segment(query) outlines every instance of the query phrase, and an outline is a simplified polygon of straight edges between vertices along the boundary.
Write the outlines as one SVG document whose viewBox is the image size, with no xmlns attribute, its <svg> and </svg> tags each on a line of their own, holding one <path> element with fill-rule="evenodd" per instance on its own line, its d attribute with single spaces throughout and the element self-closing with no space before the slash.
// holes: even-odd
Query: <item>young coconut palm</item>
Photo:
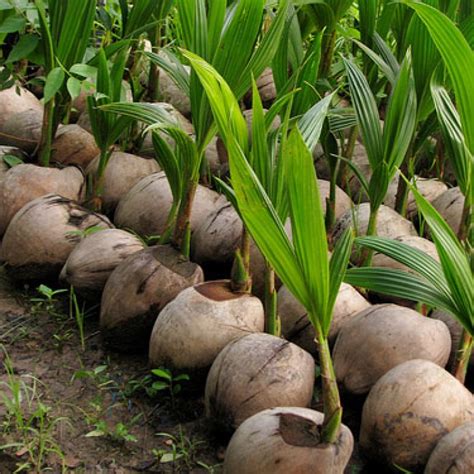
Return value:
<svg viewBox="0 0 474 474">
<path fill-rule="evenodd" d="M 414 133 L 416 121 L 416 96 L 410 56 L 408 53 L 400 68 L 389 102 L 383 132 L 380 123 L 378 110 L 375 98 L 365 77 L 358 67 L 352 62 L 344 60 L 348 76 L 351 95 L 372 172 L 369 184 L 359 173 L 358 177 L 370 199 L 370 215 L 367 228 L 367 235 L 372 235 L 376 232 L 377 218 L 378 211 L 384 200 L 390 183 L 404 159 Z M 361 257 L 361 263 L 366 264 L 370 263 L 371 254 L 364 252 Z"/>
<path fill-rule="evenodd" d="M 324 416 L 320 438 L 322 443 L 335 443 L 340 433 L 342 411 L 327 339 L 330 327 L 333 308 L 352 247 L 352 234 L 350 230 L 346 231 L 336 246 L 332 257 L 328 258 L 328 247 L 324 219 L 312 157 L 298 129 L 294 129 L 285 143 L 281 157 L 284 161 L 289 210 L 292 226 L 293 242 L 290 241 L 284 229 L 284 224 L 244 153 L 247 139 L 247 129 L 236 99 L 223 78 L 208 64 L 196 55 L 186 54 L 204 87 L 212 109 L 216 123 L 229 153 L 231 180 L 238 208 L 246 226 L 264 256 L 270 263 L 285 285 L 304 306 L 315 329 L 323 382 Z M 328 110 L 323 106 L 315 120 L 322 121 Z"/>
<path fill-rule="evenodd" d="M 385 254 L 413 270 L 415 274 L 405 272 L 401 270 L 382 268 L 352 268 L 347 271 L 345 281 L 350 284 L 393 296 L 400 297 L 423 303 L 447 312 L 459 322 L 470 337 L 465 338 L 459 351 L 453 371 L 457 379 L 463 382 L 472 347 L 472 337 L 474 333 L 474 278 L 471 267 L 471 253 L 465 249 L 452 230 L 433 207 L 415 188 L 411 187 L 419 210 L 429 226 L 440 260 L 440 264 L 423 252 L 398 241 L 373 236 L 356 238 L 356 243 L 374 251 Z"/>
</svg>

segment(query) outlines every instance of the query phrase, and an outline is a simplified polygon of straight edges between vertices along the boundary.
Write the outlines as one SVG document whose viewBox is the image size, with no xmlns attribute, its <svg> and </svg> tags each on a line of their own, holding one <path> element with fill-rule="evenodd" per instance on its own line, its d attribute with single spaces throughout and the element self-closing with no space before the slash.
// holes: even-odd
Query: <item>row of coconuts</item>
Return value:
<svg viewBox="0 0 474 474">
<path fill-rule="evenodd" d="M 192 211 L 191 261 L 185 261 L 170 245 L 147 246 L 143 238 L 162 234 L 173 201 L 166 177 L 151 157 L 114 151 L 104 176 L 103 216 L 82 206 L 87 175 L 94 172 L 98 151 L 89 132 L 77 124 L 60 127 L 53 148 L 54 168 L 43 168 L 32 163 L 9 167 L 0 158 L 0 255 L 10 275 L 17 280 L 58 280 L 71 285 L 86 298 L 101 301 L 100 322 L 104 341 L 113 349 L 128 352 L 148 351 L 151 366 L 164 366 L 194 374 L 193 380 L 205 380 L 206 415 L 225 430 L 235 431 L 225 455 L 226 473 L 342 473 L 350 458 L 354 441 L 349 429 L 343 426 L 336 444 L 322 445 L 318 436 L 323 414 L 309 409 L 313 395 L 317 354 L 312 327 L 303 309 L 284 286 L 278 290 L 278 308 L 282 323 L 282 339 L 264 333 L 263 286 L 264 261 L 255 245 L 251 248 L 251 267 L 254 295 L 232 293 L 228 280 L 205 281 L 205 274 L 225 278 L 241 236 L 242 222 L 227 199 L 207 187 L 199 185 Z M 336 376 L 341 389 L 348 394 L 366 397 L 362 414 L 359 443 L 366 456 L 389 467 L 396 465 L 412 470 L 426 466 L 426 473 L 474 472 L 474 407 L 472 393 L 445 370 L 453 359 L 462 330 L 448 315 L 436 311 L 429 317 L 422 316 L 409 302 L 370 295 L 370 301 L 350 285 L 343 284 L 337 299 L 330 339 Z M 2 108 L 35 120 L 42 115 L 42 105 L 26 90 L 0 91 L 0 131 L 1 155 L 25 156 L 35 150 L 30 141 L 37 139 L 19 124 L 13 127 Z M 433 242 L 418 235 L 414 224 L 393 211 L 396 182 L 379 212 L 377 235 L 398 239 L 437 258 Z M 337 188 L 334 242 L 349 225 L 363 235 L 367 229 L 369 206 L 355 179 L 350 180 L 347 192 Z M 435 180 L 419 178 L 416 186 L 456 230 L 461 219 L 463 198 L 459 190 Z M 226 174 L 226 157 L 221 143 L 214 142 L 207 155 L 212 170 Z M 357 143 L 354 160 L 368 173 L 367 159 L 363 146 Z M 375 254 L 372 265 L 400 268 L 399 264 L 382 255 Z M 329 182 L 319 179 L 322 202 L 329 196 Z M 192 125 L 174 109 L 183 127 L 192 134 Z M 416 218 L 416 203 L 410 198 L 407 216 Z M 319 177 L 326 177 L 322 159 L 316 160 Z M 11 139 L 17 135 L 28 136 L 27 144 Z"/>
</svg>

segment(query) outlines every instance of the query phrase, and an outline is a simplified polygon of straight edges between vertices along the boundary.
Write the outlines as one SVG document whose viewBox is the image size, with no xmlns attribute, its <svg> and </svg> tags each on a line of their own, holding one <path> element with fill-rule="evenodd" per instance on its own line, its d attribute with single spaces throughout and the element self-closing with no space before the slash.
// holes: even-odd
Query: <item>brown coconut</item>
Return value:
<svg viewBox="0 0 474 474">
<path fill-rule="evenodd" d="M 374 385 L 365 402 L 363 409 L 360 436 L 360 446 L 368 456 L 390 466 L 397 465 L 405 469 L 414 470 L 426 464 L 431 453 L 441 438 L 462 424 L 474 420 L 474 411 L 473 396 L 462 384 L 446 371 L 434 363 L 426 360 L 415 359 L 402 363 L 388 372 Z"/>
<path fill-rule="evenodd" d="M 37 198 L 47 194 L 54 193 L 69 199 L 77 201 L 81 201 L 84 193 L 85 181 L 83 173 L 77 168 L 73 167 L 68 167 L 61 169 L 47 168 L 31 164 L 20 164 L 12 168 L 6 173 L 4 178 L 0 183 L 0 236 L 4 233 L 13 216 L 27 203 Z"/>
<path fill-rule="evenodd" d="M 336 219 L 340 218 L 343 214 L 351 209 L 353 205 L 353 203 L 351 199 L 340 187 L 336 186 L 335 203 L 335 217 Z M 330 181 L 318 179 L 318 184 L 321 201 L 322 208 L 324 213 L 326 213 L 327 205 L 327 199 L 329 199 L 330 193 Z"/>
<path fill-rule="evenodd" d="M 24 161 L 25 157 L 23 152 L 19 148 L 6 146 L 0 146 L 0 182 L 2 181 L 7 173 L 10 169 L 10 167 L 4 159 L 5 155 L 12 155 Z"/>
<path fill-rule="evenodd" d="M 206 414 L 222 427 L 228 429 L 237 428 L 243 421 L 262 410 L 278 406 L 288 406 L 305 407 L 309 406 L 313 392 L 315 363 L 310 354 L 292 343 L 266 333 L 255 333 L 240 338 L 230 343 L 219 353 L 212 366 L 206 382 L 205 396 Z"/>
<path fill-rule="evenodd" d="M 433 201 L 433 207 L 437 210 L 456 234 L 458 231 L 461 223 L 465 198 L 459 187 L 453 187 L 446 191 Z"/>
<path fill-rule="evenodd" d="M 75 202 L 55 194 L 48 194 L 32 201 L 27 204 L 16 213 L 9 225 L 3 239 L 3 251 L 8 270 L 15 279 L 30 280 L 57 277 L 72 250 L 81 241 L 84 232 L 93 227 L 112 228 L 113 226 L 106 217 L 92 212 L 80 206 Z"/>
<path fill-rule="evenodd" d="M 236 249 L 240 242 L 242 230 L 242 222 L 231 204 L 223 197 L 221 197 L 212 212 L 207 215 L 193 233 L 191 245 L 192 259 L 200 264 L 228 263 L 232 261 Z"/>
<path fill-rule="evenodd" d="M 442 367 L 446 366 L 451 348 L 451 338 L 447 326 L 443 323 L 423 316 L 419 313 L 411 309 L 391 304 L 374 305 L 355 316 L 340 329 L 333 352 L 333 359 L 337 380 L 346 391 L 355 394 L 365 394 L 386 373 L 394 367 L 408 360 L 415 359 L 421 359 L 428 360 Z"/>
<path fill-rule="evenodd" d="M 330 474 L 343 474 L 352 453 L 354 442 L 351 431 L 343 424 L 334 444 L 325 444 L 321 442 L 320 433 L 324 417 L 322 413 L 305 408 L 293 407 L 281 407 L 268 409 L 258 413 L 244 421 L 235 432 L 226 450 L 224 464 L 224 474 Z"/>
<path fill-rule="evenodd" d="M 164 232 L 173 200 L 170 188 L 164 172 L 157 172 L 140 180 L 120 201 L 115 212 L 114 220 L 117 226 L 130 229 L 142 236 L 160 235 Z M 220 198 L 219 194 L 206 187 L 198 185 L 194 199 L 191 216 L 191 230 L 195 230 L 213 210 Z"/>
<path fill-rule="evenodd" d="M 381 237 L 395 238 L 403 236 L 416 236 L 417 232 L 412 222 L 404 218 L 392 209 L 386 206 L 382 205 L 379 209 L 377 217 L 376 234 Z M 337 221 L 333 229 L 332 237 L 335 243 L 339 239 L 346 229 L 353 227 L 358 235 L 366 235 L 370 213 L 370 203 L 363 203 L 356 206 L 343 214 Z M 352 260 L 357 258 L 358 252 L 354 251 L 352 255 Z"/>
<path fill-rule="evenodd" d="M 160 311 L 185 288 L 203 282 L 203 273 L 200 267 L 191 262 L 184 260 L 178 252 L 169 246 L 154 246 L 134 254 L 130 256 L 115 268 L 107 281 L 102 295 L 100 319 L 101 330 L 105 341 L 112 347 L 120 351 L 141 352 L 147 350 L 151 332 L 156 319 Z"/>
<path fill-rule="evenodd" d="M 472 474 L 474 471 L 474 422 L 469 422 L 458 427 L 445 436 L 440 440 L 431 454 L 424 472 L 426 474 Z"/>
<path fill-rule="evenodd" d="M 152 366 L 156 367 L 163 366 L 170 367 L 180 370 L 205 370 L 209 368 L 219 353 L 230 341 L 254 332 L 262 332 L 264 328 L 264 312 L 262 302 L 252 295 L 232 293 L 229 280 L 221 280 L 202 283 L 184 290 L 162 310 L 155 323 L 150 341 L 149 359 Z"/>
<path fill-rule="evenodd" d="M 312 354 L 316 356 L 317 350 L 315 339 L 315 331 L 308 317 L 305 309 L 284 285 L 278 290 L 278 311 L 281 321 L 282 335 L 288 340 L 296 344 Z M 358 313 L 370 307 L 370 303 L 350 285 L 342 283 L 335 303 L 332 322 L 328 337 L 331 344 L 333 344 L 341 328 L 350 321 Z"/>
<path fill-rule="evenodd" d="M 42 114 L 43 110 L 43 106 L 36 96 L 24 88 L 17 86 L 14 86 L 0 91 L 0 132 L 3 132 L 4 125 L 9 118 L 10 117 L 15 114 L 27 111 L 35 111 Z"/>
<path fill-rule="evenodd" d="M 159 82 L 158 87 L 160 96 L 163 101 L 172 105 L 182 114 L 187 117 L 191 117 L 191 105 L 189 96 L 180 89 L 171 78 L 167 72 L 160 68 L 159 77 Z M 190 66 L 182 66 L 189 72 L 190 72 Z"/>
<path fill-rule="evenodd" d="M 121 198 L 127 194 L 130 189 L 143 178 L 155 172 L 160 171 L 158 163 L 153 159 L 148 159 L 127 153 L 117 151 L 112 153 L 104 173 L 102 200 L 104 210 L 108 212 L 113 212 Z M 98 155 L 90 164 L 87 168 L 86 173 L 89 176 L 94 176 L 97 171 L 99 163 Z"/>
<path fill-rule="evenodd" d="M 60 274 L 60 278 L 73 286 L 78 291 L 87 296 L 95 296 L 102 291 L 108 278 L 114 269 L 129 256 L 143 249 L 145 244 L 132 234 L 118 229 L 107 229 L 88 235 L 76 246 L 69 256 Z"/>
<path fill-rule="evenodd" d="M 444 322 L 450 331 L 452 343 L 451 347 L 451 351 L 447 367 L 451 367 L 453 366 L 460 343 L 463 332 L 463 328 L 455 318 L 449 314 L 441 310 L 435 310 L 431 313 L 430 317 L 437 320 Z M 474 366 L 474 350 L 470 357 L 470 364 Z"/>
<path fill-rule="evenodd" d="M 51 161 L 66 165 L 77 165 L 85 169 L 93 159 L 97 156 L 100 151 L 95 142 L 93 135 L 78 125 L 74 124 L 61 126 L 57 133 L 52 146 L 52 152 Z"/>
<path fill-rule="evenodd" d="M 256 81 L 256 83 L 262 103 L 268 107 L 275 100 L 277 93 L 272 70 L 271 68 L 267 67 L 258 78 Z M 252 90 L 249 90 L 245 96 L 245 100 L 246 104 L 250 107 L 252 102 Z"/>
<path fill-rule="evenodd" d="M 42 110 L 33 109 L 29 109 L 19 112 L 13 113 L 7 117 L 0 131 L 0 144 L 17 147 L 29 154 L 33 154 L 37 148 L 41 137 L 43 114 Z"/>
</svg>

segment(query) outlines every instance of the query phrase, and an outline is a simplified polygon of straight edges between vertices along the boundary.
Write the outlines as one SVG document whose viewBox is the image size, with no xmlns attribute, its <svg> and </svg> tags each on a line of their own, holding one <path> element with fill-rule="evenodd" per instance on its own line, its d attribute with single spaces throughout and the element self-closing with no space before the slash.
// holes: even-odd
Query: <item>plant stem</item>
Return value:
<svg viewBox="0 0 474 474">
<path fill-rule="evenodd" d="M 158 65 L 151 61 L 150 67 L 148 83 L 148 94 L 150 101 L 154 102 L 158 101 L 159 97 L 159 69 Z M 161 37 L 161 26 L 157 25 L 153 31 L 153 43 L 152 48 L 153 52 L 158 53 Z"/>
<path fill-rule="evenodd" d="M 456 354 L 456 358 L 454 362 L 453 373 L 457 380 L 464 384 L 467 370 L 472 350 L 473 344 L 473 340 L 471 335 L 465 330 L 463 330 L 461 340 Z"/>
<path fill-rule="evenodd" d="M 347 159 L 351 160 L 353 156 L 356 142 L 359 134 L 359 127 L 356 125 L 352 127 L 347 143 L 342 152 L 342 156 Z M 341 160 L 339 171 L 339 182 L 340 186 L 344 191 L 348 192 L 349 183 L 348 182 L 348 164 Z"/>
<path fill-rule="evenodd" d="M 231 288 L 233 292 L 240 293 L 251 293 L 252 282 L 250 272 L 250 236 L 244 225 L 241 238 L 241 245 L 239 249 L 237 249 L 234 260 L 231 273 Z"/>
<path fill-rule="evenodd" d="M 275 286 L 275 273 L 267 261 L 265 263 L 265 290 L 264 301 L 266 320 L 266 333 L 279 337 L 281 334 L 281 327 L 280 320 L 277 313 L 277 292 Z"/>
<path fill-rule="evenodd" d="M 326 78 L 329 74 L 332 63 L 334 53 L 336 38 L 336 31 L 334 30 L 326 34 L 323 43 L 323 53 L 319 73 L 319 77 Z"/>
<path fill-rule="evenodd" d="M 335 443 L 339 434 L 342 417 L 342 408 L 334 370 L 327 338 L 322 335 L 320 330 L 316 330 L 317 336 L 315 340 L 318 348 L 319 359 L 321 372 L 323 396 L 323 403 L 324 419 L 322 429 L 322 443 Z M 310 318 L 310 320 L 315 320 L 315 318 Z"/>
<path fill-rule="evenodd" d="M 462 242 L 466 242 L 470 235 L 471 228 L 472 222 L 472 210 L 468 195 L 466 196 L 464 202 L 461 220 L 457 234 L 460 241 Z"/>
<path fill-rule="evenodd" d="M 55 99 L 53 98 L 45 104 L 44 109 L 43 115 L 42 130 L 41 137 L 39 145 L 39 161 L 42 166 L 48 167 L 50 163 L 50 158 L 52 146 L 53 136 L 55 133 L 57 127 L 54 126 L 55 104 Z"/>
<path fill-rule="evenodd" d="M 371 208 L 370 213 L 367 231 L 366 234 L 368 236 L 372 236 L 376 235 L 377 217 L 379 208 L 378 207 L 375 209 Z M 370 266 L 373 254 L 373 250 L 371 249 L 363 248 L 360 259 L 360 266 Z"/>
<path fill-rule="evenodd" d="M 194 198 L 198 184 L 197 180 L 192 180 L 188 185 L 184 198 L 181 202 L 178 211 L 172 242 L 173 246 L 181 252 L 190 220 L 190 219 Z"/>
</svg>

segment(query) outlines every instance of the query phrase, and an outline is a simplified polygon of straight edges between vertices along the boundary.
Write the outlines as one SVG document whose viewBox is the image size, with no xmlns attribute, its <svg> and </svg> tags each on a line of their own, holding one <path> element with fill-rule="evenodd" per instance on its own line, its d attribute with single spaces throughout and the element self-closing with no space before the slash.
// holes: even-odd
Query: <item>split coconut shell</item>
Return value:
<svg viewBox="0 0 474 474">
<path fill-rule="evenodd" d="M 222 280 L 203 283 L 184 290 L 162 310 L 155 323 L 150 341 L 149 361 L 153 367 L 164 366 L 187 371 L 207 370 L 224 347 L 233 340 L 254 332 L 262 332 L 264 328 L 264 312 L 262 303 L 259 299 L 247 294 L 238 294 L 231 291 L 229 280 Z"/>
<path fill-rule="evenodd" d="M 14 279 L 29 280 L 56 278 L 71 252 L 81 240 L 87 230 L 94 228 L 112 228 L 113 226 L 106 217 L 83 208 L 75 202 L 58 195 L 50 194 L 31 201 L 18 211 L 10 223 L 4 236 L 2 248 L 8 271 Z"/>
<path fill-rule="evenodd" d="M 448 328 L 444 323 L 430 319 L 411 309 L 391 304 L 375 305 L 358 314 L 350 321 L 341 328 L 334 347 L 333 354 L 334 367 L 337 380 L 346 391 L 353 394 L 366 394 L 380 378 L 391 369 L 408 360 L 415 359 L 429 360 L 443 368 L 447 363 L 451 348 L 451 339 Z"/>
<path fill-rule="evenodd" d="M 6 173 L 4 178 L 0 183 L 0 237 L 4 233 L 14 215 L 25 205 L 29 202 L 39 197 L 53 193 L 75 201 L 81 201 L 84 191 L 85 181 L 84 176 L 78 168 L 73 167 L 69 167 L 61 169 L 43 167 L 31 164 L 21 164 L 13 167 Z"/>
<path fill-rule="evenodd" d="M 315 364 L 311 355 L 294 344 L 269 334 L 255 333 L 240 338 L 228 344 L 220 353 L 213 363 L 206 382 L 205 396 L 206 414 L 219 426 L 227 430 L 237 428 L 243 421 L 262 410 L 278 406 L 309 407 L 313 393 Z"/>
<path fill-rule="evenodd" d="M 100 295 L 108 278 L 114 269 L 129 256 L 143 249 L 144 245 L 142 241 L 132 234 L 118 229 L 108 229 L 99 231 L 85 237 L 74 249 L 69 256 L 60 274 L 60 279 L 74 286 L 75 290 L 86 296 L 94 297 Z"/>
<path fill-rule="evenodd" d="M 458 232 L 461 223 L 465 198 L 459 187 L 453 187 L 446 191 L 433 201 L 433 207 L 437 210 L 456 234 Z"/>
<path fill-rule="evenodd" d="M 441 439 L 432 452 L 424 472 L 426 474 L 472 474 L 474 471 L 474 422 L 461 425 L 445 436 Z"/>
<path fill-rule="evenodd" d="M 119 351 L 136 352 L 142 352 L 147 350 L 153 326 L 160 311 L 184 289 L 199 283 L 203 282 L 203 272 L 199 266 L 191 262 L 184 260 L 180 253 L 169 246 L 154 246 L 132 255 L 116 267 L 105 284 L 101 304 L 100 323 L 103 336 L 108 345 Z"/>
<path fill-rule="evenodd" d="M 103 188 L 102 199 L 103 209 L 107 212 L 113 212 L 121 198 L 127 194 L 130 189 L 143 178 L 155 172 L 160 171 L 158 163 L 153 159 L 149 159 L 127 153 L 117 151 L 112 153 L 109 160 L 103 176 Z M 85 173 L 89 176 L 94 176 L 97 171 L 99 163 L 99 155 L 90 163 Z"/>
<path fill-rule="evenodd" d="M 418 469 L 426 464 L 431 453 L 441 438 L 459 426 L 467 422 L 474 421 L 474 407 L 472 394 L 456 379 L 442 368 L 430 361 L 416 359 L 402 363 L 388 372 L 375 384 L 364 403 L 360 434 L 360 447 L 370 457 L 392 467 L 396 465 L 412 471 Z"/>
<path fill-rule="evenodd" d="M 8 118 L 15 114 L 32 110 L 42 114 L 43 110 L 43 106 L 36 96 L 26 89 L 15 85 L 9 88 L 0 91 L 0 132 L 3 132 L 3 128 Z"/>
<path fill-rule="evenodd" d="M 278 290 L 278 311 L 281 321 L 282 335 L 288 340 L 296 344 L 312 354 L 313 356 L 317 356 L 317 347 L 315 341 L 315 330 L 308 318 L 307 313 L 305 309 L 284 285 Z M 346 283 L 342 283 L 335 304 L 333 312 L 333 318 L 328 337 L 330 344 L 333 344 L 339 332 L 343 326 L 353 319 L 355 315 L 371 306 L 369 302 L 354 288 Z"/>
<path fill-rule="evenodd" d="M 352 433 L 345 425 L 341 425 L 341 430 L 334 444 L 326 444 L 321 442 L 320 436 L 324 415 L 319 412 L 305 408 L 295 407 L 270 408 L 260 412 L 244 421 L 235 432 L 227 448 L 224 463 L 224 474 L 231 474 L 337 474 L 343 474 L 352 453 L 354 442 Z"/>
<path fill-rule="evenodd" d="M 33 154 L 37 149 L 41 136 L 42 130 L 43 110 L 29 109 L 23 111 L 14 113 L 8 116 L 3 125 L 0 132 L 0 144 L 17 147 L 29 154 Z"/>
</svg>

